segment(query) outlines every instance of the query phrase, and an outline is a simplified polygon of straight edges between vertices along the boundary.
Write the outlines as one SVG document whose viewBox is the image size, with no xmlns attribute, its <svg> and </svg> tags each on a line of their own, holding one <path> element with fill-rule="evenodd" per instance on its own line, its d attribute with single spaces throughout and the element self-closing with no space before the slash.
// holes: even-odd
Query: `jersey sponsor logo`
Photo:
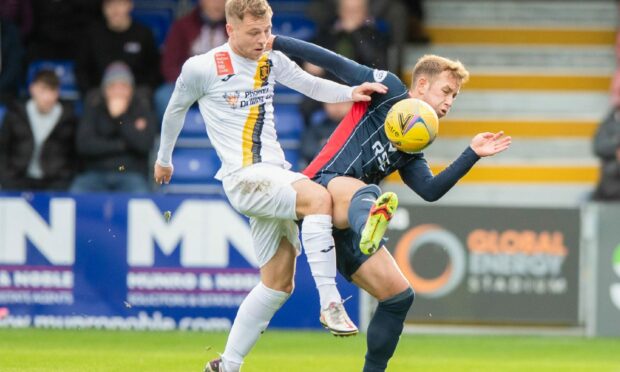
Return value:
<svg viewBox="0 0 620 372">
<path fill-rule="evenodd" d="M 334 249 L 334 247 L 336 246 L 332 245 L 327 248 L 321 250 L 321 252 L 326 253 L 327 253 L 333 249 Z"/>
<path fill-rule="evenodd" d="M 232 61 L 228 52 L 217 52 L 214 57 L 218 76 L 234 74 L 235 73 L 232 65 Z"/>
<path fill-rule="evenodd" d="M 240 94 L 237 90 L 233 92 L 225 92 L 223 96 L 226 101 L 231 108 L 236 109 L 238 106 Z"/>
<path fill-rule="evenodd" d="M 385 172 L 391 164 L 388 152 L 390 150 L 389 147 L 387 152 L 386 149 L 380 141 L 376 141 L 372 146 L 373 151 L 375 156 L 377 160 L 379 169 L 383 172 Z"/>
<path fill-rule="evenodd" d="M 377 82 L 381 82 L 385 79 L 387 75 L 387 71 L 383 70 L 379 70 L 375 69 L 373 72 L 373 77 L 376 83 Z"/>
</svg>

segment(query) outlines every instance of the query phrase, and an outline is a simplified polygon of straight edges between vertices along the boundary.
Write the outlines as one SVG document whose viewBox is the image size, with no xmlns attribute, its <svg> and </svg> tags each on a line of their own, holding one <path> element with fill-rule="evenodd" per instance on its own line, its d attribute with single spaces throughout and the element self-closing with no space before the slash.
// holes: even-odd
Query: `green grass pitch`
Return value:
<svg viewBox="0 0 620 372">
<path fill-rule="evenodd" d="M 225 333 L 161 332 L 131 332 L 84 330 L 0 329 L 0 372 L 45 371 L 130 371 L 134 372 L 153 371 L 202 371 L 205 362 L 222 351 L 226 338 Z M 403 335 L 395 356 L 388 367 L 388 371 L 620 371 L 620 339 L 589 339 L 573 337 L 473 336 Z M 247 372 L 258 371 L 334 371 L 338 372 L 361 371 L 365 350 L 365 339 L 363 335 L 351 338 L 336 338 L 324 332 L 288 332 L 271 330 L 265 333 L 246 361 L 243 370 Z"/>
</svg>

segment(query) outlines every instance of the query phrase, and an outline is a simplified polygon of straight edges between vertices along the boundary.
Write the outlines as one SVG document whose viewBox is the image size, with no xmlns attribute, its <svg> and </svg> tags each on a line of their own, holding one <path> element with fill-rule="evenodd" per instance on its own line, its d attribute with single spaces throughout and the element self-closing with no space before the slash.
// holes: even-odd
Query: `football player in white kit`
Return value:
<svg viewBox="0 0 620 372">
<path fill-rule="evenodd" d="M 272 10 L 266 0 L 228 0 L 225 7 L 229 42 L 202 55 L 194 56 L 185 62 L 164 116 L 159 150 L 154 172 L 155 182 L 168 183 L 173 173 L 172 152 L 189 107 L 196 101 L 207 126 L 208 136 L 223 164 L 215 178 L 222 180 L 225 193 L 233 207 L 249 217 L 256 255 L 260 266 L 261 280 L 240 305 L 222 357 L 207 364 L 206 371 L 237 371 L 275 313 L 292 293 L 296 256 L 301 252 L 296 220 L 302 219 L 302 239 L 321 302 L 320 322 L 334 334 L 345 336 L 357 334 L 358 330 L 347 315 L 335 283 L 336 258 L 332 233 L 332 200 L 327 190 L 300 173 L 292 172 L 276 136 L 273 105 L 274 85 L 276 81 L 317 100 L 325 102 L 369 101 L 372 93 L 385 93 L 387 88 L 380 83 L 366 83 L 352 88 L 309 75 L 279 51 L 264 51 L 271 33 Z"/>
</svg>

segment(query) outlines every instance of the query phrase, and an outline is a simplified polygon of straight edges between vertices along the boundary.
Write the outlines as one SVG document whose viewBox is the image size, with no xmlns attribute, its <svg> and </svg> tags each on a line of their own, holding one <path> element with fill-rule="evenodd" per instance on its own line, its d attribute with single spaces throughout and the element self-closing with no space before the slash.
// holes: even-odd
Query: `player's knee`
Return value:
<svg viewBox="0 0 620 372">
<path fill-rule="evenodd" d="M 413 288 L 411 287 L 410 287 L 405 291 L 408 293 L 407 296 L 407 300 L 408 306 L 407 304 L 408 309 L 411 307 L 415 299 L 415 292 Z"/>
<path fill-rule="evenodd" d="M 288 294 L 289 296 L 292 295 L 293 291 L 294 291 L 295 285 L 293 281 L 287 283 L 283 283 L 280 289 L 279 290 Z"/>
<path fill-rule="evenodd" d="M 404 320 L 405 317 L 412 305 L 415 297 L 415 294 L 412 288 L 408 287 L 407 289 L 400 293 L 390 298 L 380 302 L 379 304 L 384 310 L 392 313 L 399 316 Z"/>
<path fill-rule="evenodd" d="M 321 187 L 317 187 L 319 188 L 315 188 L 309 202 L 310 203 L 309 208 L 311 214 L 325 214 L 332 215 L 332 198 L 328 191 Z"/>
<path fill-rule="evenodd" d="M 289 296 L 293 293 L 295 285 L 294 280 L 280 279 L 282 280 L 276 280 L 270 283 L 265 283 L 266 286 L 274 290 L 287 293 Z"/>
</svg>

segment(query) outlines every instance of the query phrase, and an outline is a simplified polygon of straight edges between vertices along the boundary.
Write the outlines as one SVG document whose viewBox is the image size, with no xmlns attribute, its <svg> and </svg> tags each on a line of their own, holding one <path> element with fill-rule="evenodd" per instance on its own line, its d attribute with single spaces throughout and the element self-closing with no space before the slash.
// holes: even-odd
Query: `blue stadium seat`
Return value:
<svg viewBox="0 0 620 372">
<path fill-rule="evenodd" d="M 294 171 L 300 171 L 299 166 L 300 158 L 299 149 L 285 149 L 284 152 L 286 160 L 290 163 L 291 163 L 292 167 L 291 169 Z"/>
<path fill-rule="evenodd" d="M 304 123 L 303 118 L 296 105 L 281 104 L 283 105 L 275 105 L 274 109 L 275 111 L 275 123 L 277 134 L 279 139 L 285 139 L 300 140 L 304 127 Z"/>
<path fill-rule="evenodd" d="M 175 169 L 173 179 L 173 183 L 208 184 L 218 182 L 213 178 L 220 167 L 221 163 L 214 149 L 212 148 L 189 148 L 177 147 L 173 154 L 173 160 Z"/>
<path fill-rule="evenodd" d="M 294 37 L 303 40 L 310 40 L 315 34 L 315 24 L 304 16 L 295 14 L 283 14 L 281 15 L 275 14 L 272 20 L 273 30 L 273 34 Z"/>
<path fill-rule="evenodd" d="M 175 18 L 174 8 L 133 8 L 132 16 L 136 21 L 150 28 L 152 31 L 157 44 L 160 48 L 164 42 L 170 27 Z"/>
<path fill-rule="evenodd" d="M 60 96 L 62 99 L 73 100 L 79 99 L 80 94 L 77 85 L 75 73 L 75 63 L 71 60 L 35 60 L 28 66 L 27 79 L 27 85 L 29 85 L 38 71 L 45 69 L 54 70 L 60 79 Z"/>
<path fill-rule="evenodd" d="M 1 128 L 3 124 L 3 120 L 6 113 L 6 106 L 4 105 L 0 105 L 0 128 Z"/>
<path fill-rule="evenodd" d="M 207 135 L 204 121 L 197 107 L 191 107 L 187 113 L 182 131 L 180 135 L 183 138 L 207 138 Z"/>
</svg>

